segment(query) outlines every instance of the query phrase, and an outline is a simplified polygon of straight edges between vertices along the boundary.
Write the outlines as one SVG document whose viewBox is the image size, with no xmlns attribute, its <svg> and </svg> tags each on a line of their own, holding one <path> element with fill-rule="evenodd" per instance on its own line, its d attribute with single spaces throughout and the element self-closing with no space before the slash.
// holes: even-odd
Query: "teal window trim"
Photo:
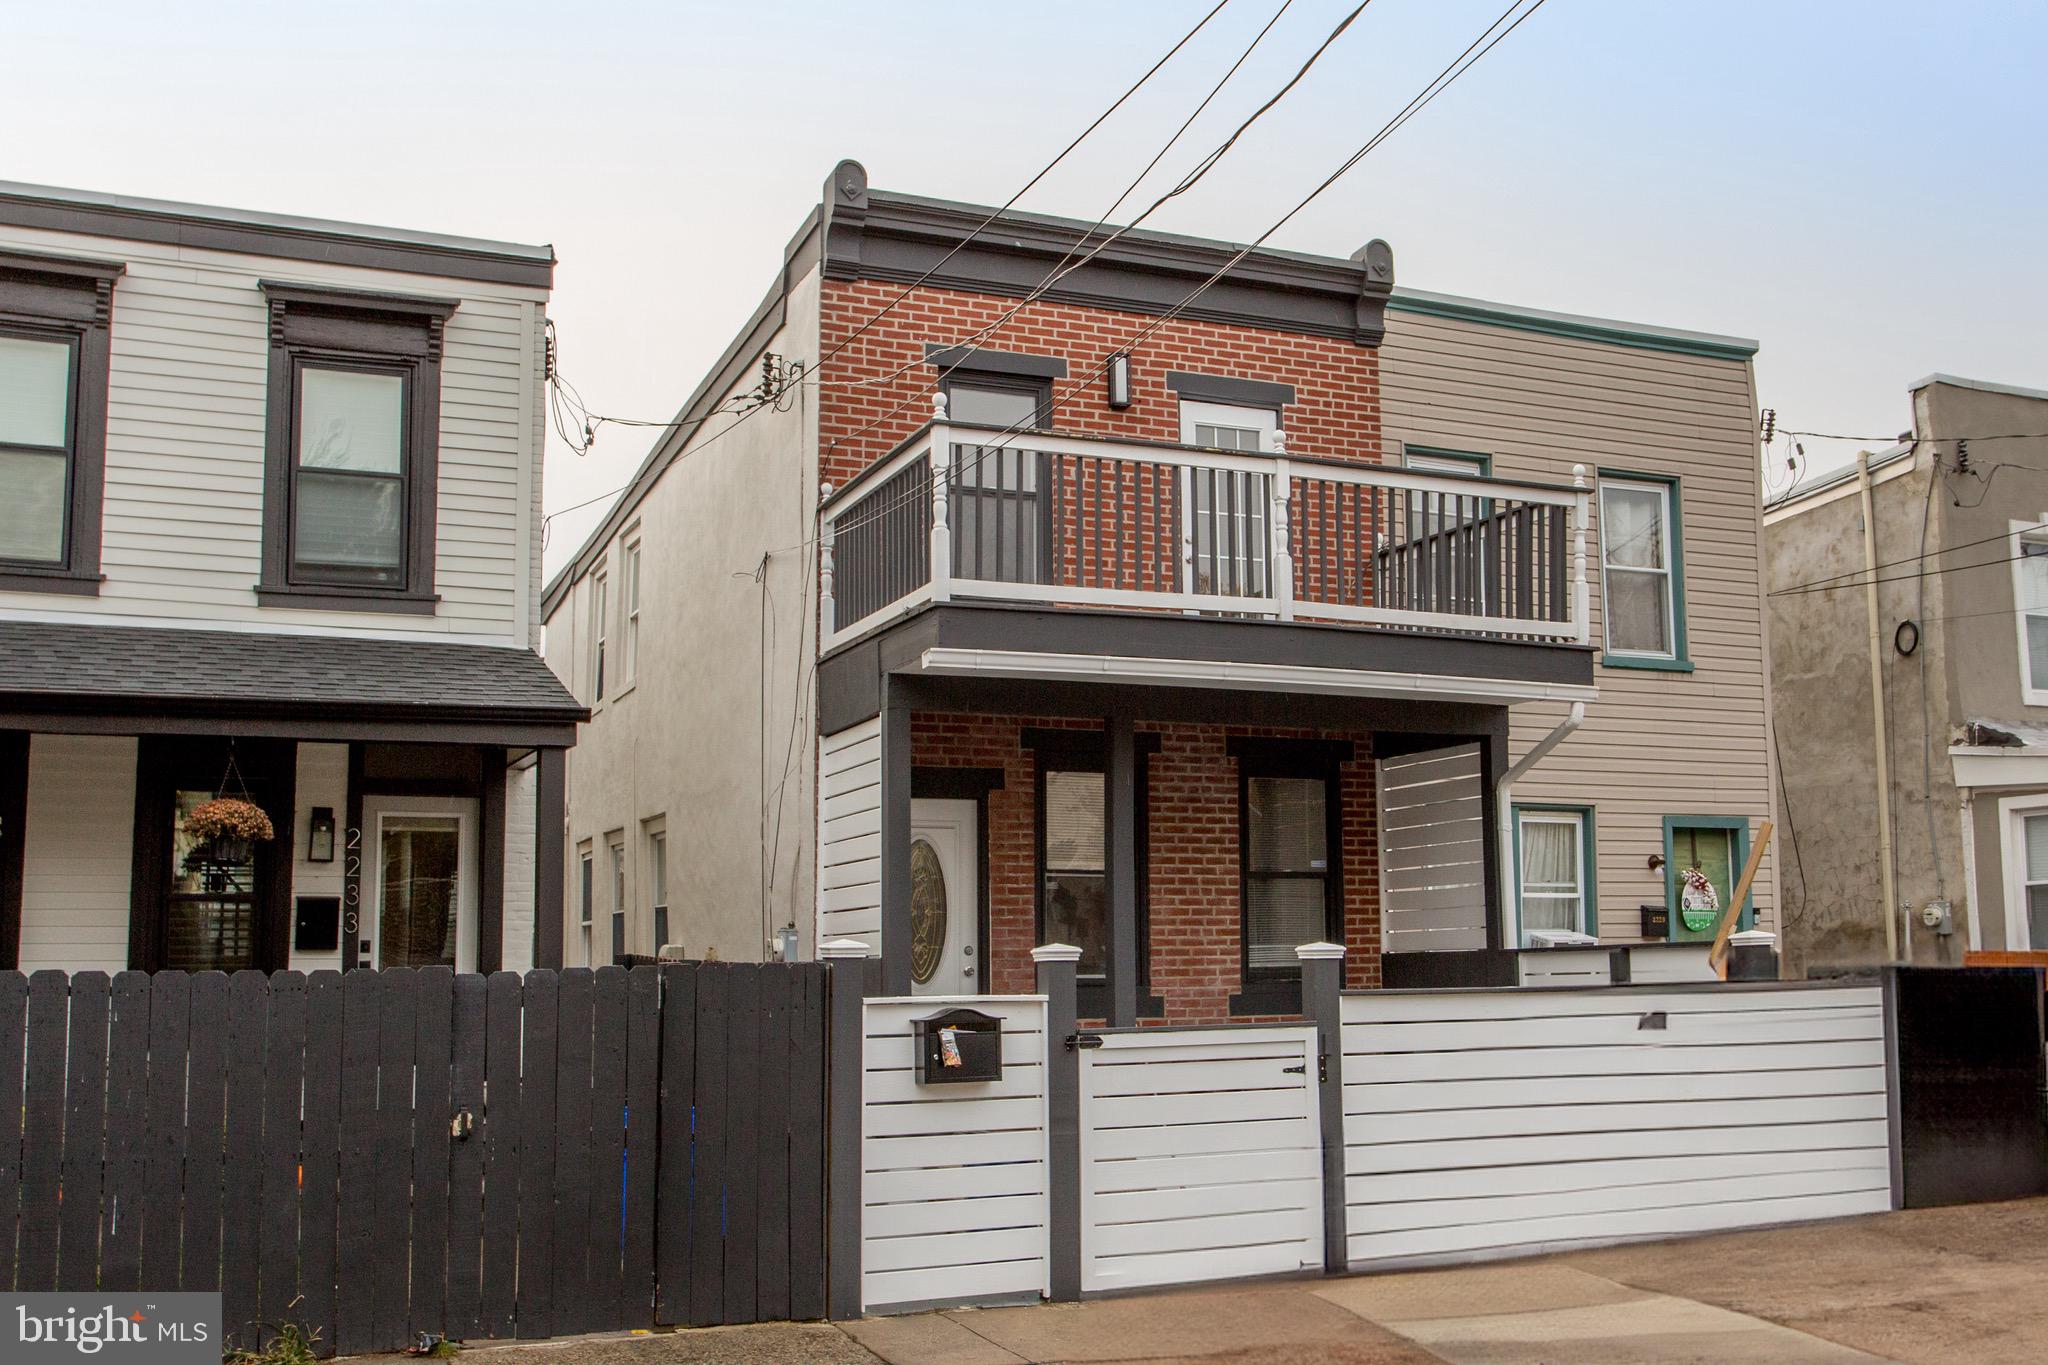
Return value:
<svg viewBox="0 0 2048 1365">
<path fill-rule="evenodd" d="M 1595 808 L 1590 805 L 1513 802 L 1511 806 L 1512 859 L 1515 897 L 1515 946 L 1519 947 L 1523 936 L 1521 838 L 1523 813 L 1572 815 L 1580 818 L 1583 895 L 1582 931 L 1599 938 L 1597 878 L 1597 845 Z M 1667 863 L 1669 857 L 1670 835 L 1666 832 Z"/>
<path fill-rule="evenodd" d="M 1668 489 L 1672 606 L 1672 653 L 1671 657 L 1611 653 L 1602 645 L 1600 656 L 1601 667 L 1684 673 L 1694 672 L 1694 663 L 1690 660 L 1686 619 L 1685 568 L 1681 479 L 1677 476 L 1601 466 L 1596 475 L 1602 485 L 1608 480 L 1663 485 Z M 1600 525 L 1601 541 L 1599 548 L 1603 606 L 1603 634 L 1604 638 L 1607 571 L 1604 516 Z"/>
<path fill-rule="evenodd" d="M 1488 453 L 1403 442 L 1404 468 L 1410 455 L 1470 464 L 1476 477 L 1490 478 L 1492 474 L 1492 456 Z"/>
<path fill-rule="evenodd" d="M 1679 923 L 1678 874 L 1675 858 L 1675 831 L 1680 828 L 1726 829 L 1734 831 L 1731 852 L 1731 878 L 1738 880 L 1748 857 L 1750 820 L 1744 817 L 1665 815 L 1662 822 L 1662 838 L 1666 900 L 1670 926 L 1666 936 L 1675 938 Z M 1741 931 L 1753 927 L 1755 918 L 1753 886 L 1746 894 L 1736 928 Z"/>
</svg>

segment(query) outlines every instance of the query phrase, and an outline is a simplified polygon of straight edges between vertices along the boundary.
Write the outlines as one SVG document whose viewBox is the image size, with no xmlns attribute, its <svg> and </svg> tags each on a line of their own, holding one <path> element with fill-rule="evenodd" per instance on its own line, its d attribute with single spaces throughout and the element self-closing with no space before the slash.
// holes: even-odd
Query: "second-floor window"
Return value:
<svg viewBox="0 0 2048 1365">
<path fill-rule="evenodd" d="M 114 281 L 123 271 L 117 264 L 0 253 L 0 588 L 92 593 L 99 579 L 101 499 L 109 364 L 108 322 Z"/>
<path fill-rule="evenodd" d="M 277 605 L 308 605 L 359 610 L 432 612 L 437 510 L 440 368 L 443 326 L 456 307 L 451 301 L 308 288 L 265 282 L 264 289 L 272 312 L 264 571 L 258 599 Z"/>
<path fill-rule="evenodd" d="M 592 685 L 593 701 L 602 701 L 606 694 L 606 663 L 608 607 L 608 576 L 600 573 L 592 580 Z"/>
<path fill-rule="evenodd" d="M 2019 629 L 2022 697 L 2026 704 L 2048 706 L 2048 532 L 2015 530 L 2016 545 L 2014 555 L 2014 590 Z M 2015 523 L 2015 528 L 2032 523 Z"/>
<path fill-rule="evenodd" d="M 1602 474 L 1599 490 L 1606 662 L 1669 667 L 1685 663 L 1676 483 L 1664 480 Z"/>
<path fill-rule="evenodd" d="M 638 677 L 642 564 L 642 542 L 635 541 L 625 547 L 622 568 L 623 617 L 622 676 L 624 683 L 629 685 Z"/>
</svg>

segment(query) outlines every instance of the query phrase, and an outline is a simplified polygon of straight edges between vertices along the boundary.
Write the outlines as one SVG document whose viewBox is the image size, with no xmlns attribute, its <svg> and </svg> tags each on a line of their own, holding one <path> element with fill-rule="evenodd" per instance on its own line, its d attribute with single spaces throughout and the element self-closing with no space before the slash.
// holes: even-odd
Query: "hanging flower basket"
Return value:
<svg viewBox="0 0 2048 1365">
<path fill-rule="evenodd" d="M 254 842 L 267 842 L 275 838 L 274 826 L 265 812 L 250 801 L 233 798 L 219 798 L 202 803 L 185 817 L 185 832 L 199 844 L 198 851 L 206 861 L 227 866 L 245 865 L 252 860 Z"/>
</svg>

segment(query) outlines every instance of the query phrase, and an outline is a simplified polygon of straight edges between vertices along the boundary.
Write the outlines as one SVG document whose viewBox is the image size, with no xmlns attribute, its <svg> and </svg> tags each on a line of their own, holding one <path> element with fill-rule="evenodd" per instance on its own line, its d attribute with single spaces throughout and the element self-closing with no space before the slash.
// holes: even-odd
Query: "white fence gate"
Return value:
<svg viewBox="0 0 2048 1365">
<path fill-rule="evenodd" d="M 1082 1289 L 1089 1291 L 1289 1272 L 1322 1267 L 1324 1253 L 1317 1039 L 1310 1027 L 1245 1027 L 1192 1030 L 1145 1029 L 1100 1035 L 1102 1046 L 1083 1051 L 1080 1077 Z"/>
<path fill-rule="evenodd" d="M 1891 1207 L 1884 1009 L 1877 985 L 1826 987 L 1787 984 L 1753 987 L 1392 992 L 1346 994 L 1341 1001 L 1349 1263 L 1359 1266 L 1530 1252 L 1550 1246 L 1656 1237 L 1879 1212 Z"/>
<path fill-rule="evenodd" d="M 1045 1003 L 1042 997 L 870 999 L 863 1010 L 861 1286 L 863 1310 L 1037 1297 L 1046 1291 L 1048 1210 Z M 955 1005 L 966 1005 L 1003 1019 L 1001 1081 L 921 1086 L 916 1079 L 915 1020 Z"/>
</svg>

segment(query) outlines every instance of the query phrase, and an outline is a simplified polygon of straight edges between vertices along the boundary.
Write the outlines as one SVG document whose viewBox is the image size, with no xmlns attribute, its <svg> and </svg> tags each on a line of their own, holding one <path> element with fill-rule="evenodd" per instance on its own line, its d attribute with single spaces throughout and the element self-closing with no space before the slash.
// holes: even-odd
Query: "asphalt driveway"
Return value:
<svg viewBox="0 0 2048 1365">
<path fill-rule="evenodd" d="M 1728 1361 L 1806 1365 L 1879 1360 L 1938 1365 L 1991 1365 L 2048 1360 L 2048 1198 L 1622 1247 L 1426 1272 L 1240 1284 L 1056 1305 L 930 1313 L 844 1324 L 787 1324 L 589 1338 L 465 1351 L 493 1365 L 877 1365 L 1051 1365 L 1055 1362 L 1234 1365 L 1670 1365 Z"/>
</svg>

